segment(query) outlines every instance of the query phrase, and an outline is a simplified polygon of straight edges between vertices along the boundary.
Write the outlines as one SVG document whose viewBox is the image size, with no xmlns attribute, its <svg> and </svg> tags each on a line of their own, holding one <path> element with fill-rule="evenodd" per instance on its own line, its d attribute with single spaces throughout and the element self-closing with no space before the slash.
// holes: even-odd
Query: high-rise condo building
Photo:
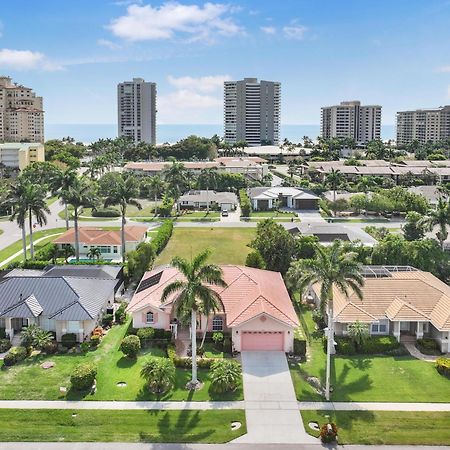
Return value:
<svg viewBox="0 0 450 450">
<path fill-rule="evenodd" d="M 131 137 L 135 143 L 144 142 L 152 144 L 156 144 L 156 83 L 150 82 L 146 82 L 141 78 L 133 78 L 133 81 L 126 81 L 118 84 L 117 92 L 118 106 L 118 136 L 124 136 Z"/>
<path fill-rule="evenodd" d="M 277 82 L 258 80 L 254 78 L 245 78 L 244 80 L 224 82 L 224 121 L 225 141 L 229 143 L 244 141 L 250 146 L 271 145 L 279 145 L 281 83 Z"/>
<path fill-rule="evenodd" d="M 364 145 L 375 139 L 379 139 L 381 135 L 381 106 L 377 105 L 361 105 L 360 101 L 345 101 L 337 105 L 325 107 L 321 107 L 321 136 L 326 139 L 337 137 L 354 139 L 357 144 Z"/>
<path fill-rule="evenodd" d="M 450 105 L 445 106 L 433 109 L 421 109 L 410 111 L 402 111 L 397 113 L 397 146 L 407 145 L 416 140 L 424 144 L 430 142 L 435 143 L 438 141 L 450 138 Z"/>
<path fill-rule="evenodd" d="M 42 97 L 37 97 L 32 89 L 12 82 L 11 78 L 6 76 L 0 76 L 0 142 L 34 142 L 44 143 L 44 120 L 43 101 Z"/>
</svg>

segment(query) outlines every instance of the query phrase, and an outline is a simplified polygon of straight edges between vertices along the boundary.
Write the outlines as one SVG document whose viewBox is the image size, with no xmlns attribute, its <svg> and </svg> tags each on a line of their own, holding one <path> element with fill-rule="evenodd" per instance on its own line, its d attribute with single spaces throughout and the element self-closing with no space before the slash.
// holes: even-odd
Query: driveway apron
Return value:
<svg viewBox="0 0 450 450">
<path fill-rule="evenodd" d="M 245 407 L 247 427 L 247 434 L 232 442 L 239 443 L 318 443 L 316 439 L 306 433 L 302 422 L 285 354 L 277 351 L 261 351 L 247 352 L 243 351 L 241 355 L 242 361 Z"/>
</svg>

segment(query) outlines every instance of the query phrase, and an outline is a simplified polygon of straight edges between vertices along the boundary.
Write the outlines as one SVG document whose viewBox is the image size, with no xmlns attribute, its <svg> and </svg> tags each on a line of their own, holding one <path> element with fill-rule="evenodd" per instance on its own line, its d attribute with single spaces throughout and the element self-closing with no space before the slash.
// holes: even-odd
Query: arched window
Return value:
<svg viewBox="0 0 450 450">
<path fill-rule="evenodd" d="M 154 321 L 154 317 L 153 312 L 150 311 L 146 313 L 146 322 L 149 323 L 153 323 Z"/>
<path fill-rule="evenodd" d="M 215 316 L 213 319 L 213 323 L 212 328 L 213 331 L 222 331 L 223 329 L 223 317 L 219 316 Z"/>
</svg>

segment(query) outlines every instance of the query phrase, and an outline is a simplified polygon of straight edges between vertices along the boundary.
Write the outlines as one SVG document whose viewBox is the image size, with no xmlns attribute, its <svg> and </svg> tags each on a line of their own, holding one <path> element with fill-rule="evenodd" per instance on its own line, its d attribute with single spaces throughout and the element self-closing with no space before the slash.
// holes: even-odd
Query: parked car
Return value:
<svg viewBox="0 0 450 450">
<path fill-rule="evenodd" d="M 221 213 L 222 217 L 228 217 L 229 213 L 228 215 L 228 210 L 224 209 Z"/>
</svg>

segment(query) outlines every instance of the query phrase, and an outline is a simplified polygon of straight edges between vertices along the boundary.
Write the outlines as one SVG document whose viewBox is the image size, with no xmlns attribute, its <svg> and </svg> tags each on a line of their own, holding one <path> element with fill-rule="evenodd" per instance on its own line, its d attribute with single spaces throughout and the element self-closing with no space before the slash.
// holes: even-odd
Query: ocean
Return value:
<svg viewBox="0 0 450 450">
<path fill-rule="evenodd" d="M 117 124 L 46 124 L 45 129 L 46 139 L 58 139 L 69 136 L 73 137 L 77 141 L 87 143 L 93 142 L 101 138 L 113 138 L 117 137 Z M 223 125 L 219 124 L 215 125 L 207 124 L 162 124 L 157 126 L 157 143 L 163 143 L 167 142 L 174 143 L 190 135 L 196 135 L 204 137 L 211 137 L 215 134 L 221 136 L 223 133 Z M 314 139 L 320 134 L 320 125 L 297 124 L 299 125 L 281 125 L 281 139 L 286 138 L 295 143 L 302 141 L 304 135 Z M 382 139 L 395 139 L 395 126 L 391 125 L 384 125 L 382 128 Z"/>
</svg>

